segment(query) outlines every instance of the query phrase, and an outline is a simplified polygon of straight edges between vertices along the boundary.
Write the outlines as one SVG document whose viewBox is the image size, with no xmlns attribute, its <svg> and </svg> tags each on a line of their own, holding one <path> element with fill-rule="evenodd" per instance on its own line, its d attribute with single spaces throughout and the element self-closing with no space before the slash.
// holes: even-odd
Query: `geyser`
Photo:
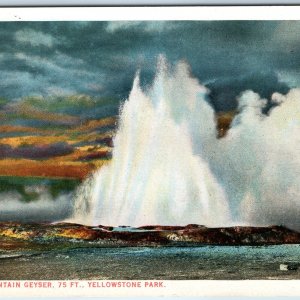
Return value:
<svg viewBox="0 0 300 300">
<path fill-rule="evenodd" d="M 152 87 L 146 92 L 142 91 L 139 82 L 139 75 L 136 76 L 131 93 L 121 109 L 119 128 L 114 140 L 113 158 L 110 164 L 100 169 L 81 187 L 76 203 L 74 216 L 77 222 L 85 223 L 115 225 L 128 225 L 135 226 L 149 224 L 185 225 L 191 223 L 198 223 L 214 226 L 229 222 L 230 217 L 227 202 L 224 191 L 211 171 L 209 166 L 201 157 L 203 142 L 216 137 L 213 110 L 206 101 L 206 88 L 200 85 L 196 79 L 191 78 L 188 66 L 182 62 L 178 64 L 174 71 L 170 72 L 164 59 L 160 57 L 157 73 Z"/>
<path fill-rule="evenodd" d="M 238 113 L 234 119 L 226 136 L 220 139 L 217 138 L 214 110 L 206 100 L 209 91 L 195 79 L 191 77 L 188 65 L 182 61 L 171 71 L 164 59 L 160 58 L 154 84 L 146 92 L 141 89 L 137 75 L 128 99 L 121 108 L 119 128 L 114 140 L 113 158 L 110 164 L 100 169 L 81 186 L 75 203 L 73 221 L 89 224 L 122 225 L 134 226 L 148 224 L 185 225 L 189 223 L 196 223 L 208 226 L 230 226 L 234 224 L 259 226 L 264 225 L 283 225 L 300 230 L 300 137 L 300 89 L 293 89 L 286 95 L 274 93 L 270 101 L 275 105 L 267 114 L 263 114 L 267 101 L 252 91 L 245 91 L 238 99 Z"/>
</svg>

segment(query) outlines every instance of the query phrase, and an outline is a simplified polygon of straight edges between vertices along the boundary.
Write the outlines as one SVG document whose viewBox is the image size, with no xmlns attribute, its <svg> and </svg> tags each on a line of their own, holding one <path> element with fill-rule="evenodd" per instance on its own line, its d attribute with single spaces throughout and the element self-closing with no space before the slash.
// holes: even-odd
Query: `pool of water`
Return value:
<svg viewBox="0 0 300 300">
<path fill-rule="evenodd" d="M 61 280 L 74 279 L 91 280 L 124 279 L 131 280 L 161 279 L 168 280 L 190 280 L 213 279 L 221 280 L 258 279 L 300 279 L 300 270 L 280 271 L 279 266 L 283 263 L 300 265 L 300 245 L 278 245 L 257 247 L 241 246 L 236 247 L 226 246 L 179 247 L 169 248 L 165 247 L 153 248 L 144 247 L 132 248 L 83 248 L 44 252 L 3 253 L 0 257 L 0 280 Z"/>
</svg>

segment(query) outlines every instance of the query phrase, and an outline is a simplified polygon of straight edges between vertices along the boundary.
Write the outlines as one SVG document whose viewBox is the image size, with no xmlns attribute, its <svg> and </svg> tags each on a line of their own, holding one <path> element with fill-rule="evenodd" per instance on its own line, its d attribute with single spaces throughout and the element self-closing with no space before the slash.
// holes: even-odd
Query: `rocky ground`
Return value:
<svg viewBox="0 0 300 300">
<path fill-rule="evenodd" d="M 237 227 L 209 228 L 199 225 L 175 226 L 146 226 L 137 228 L 125 227 L 114 228 L 100 225 L 95 227 L 69 223 L 45 224 L 21 224 L 20 223 L 0 223 L 0 250 L 18 250 L 35 249 L 39 250 L 63 248 L 86 247 L 109 247 L 178 246 L 225 245 L 231 246 L 240 245 L 252 245 L 300 244 L 300 233 L 291 230 L 281 226 L 259 227 Z"/>
</svg>

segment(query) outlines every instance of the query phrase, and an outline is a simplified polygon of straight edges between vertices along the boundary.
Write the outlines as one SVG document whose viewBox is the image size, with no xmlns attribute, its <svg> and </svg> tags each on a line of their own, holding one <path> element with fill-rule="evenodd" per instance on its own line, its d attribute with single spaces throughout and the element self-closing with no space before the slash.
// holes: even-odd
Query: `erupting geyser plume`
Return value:
<svg viewBox="0 0 300 300">
<path fill-rule="evenodd" d="M 262 112 L 267 102 L 251 91 L 244 92 L 239 98 L 239 112 L 233 121 L 230 129 L 224 138 L 217 138 L 214 110 L 207 101 L 208 90 L 195 79 L 191 77 L 188 65 L 182 61 L 171 71 L 164 59 L 160 57 L 157 73 L 152 87 L 146 91 L 142 90 L 139 83 L 139 75 L 136 76 L 131 93 L 121 109 L 119 128 L 114 140 L 113 158 L 110 164 L 100 169 L 80 188 L 75 204 L 73 220 L 87 224 L 124 225 L 135 226 L 149 224 L 185 225 L 191 223 L 203 224 L 209 226 L 229 226 L 233 224 L 264 225 L 281 224 L 300 229 L 300 206 L 299 202 L 300 190 L 300 90 L 291 90 L 286 96 L 274 93 L 271 100 L 274 106 L 266 116 Z"/>
<path fill-rule="evenodd" d="M 180 63 L 171 75 L 163 58 L 161 59 L 153 86 L 148 92 L 144 93 L 140 88 L 138 75 L 136 76 L 129 98 L 123 105 L 120 118 L 119 129 L 114 139 L 113 159 L 111 163 L 97 172 L 86 186 L 82 188 L 77 204 L 76 211 L 83 217 L 82 222 L 89 222 L 113 225 L 176 224 L 201 223 L 213 226 L 228 221 L 228 211 L 227 202 L 222 189 L 215 178 L 206 162 L 197 154 L 201 153 L 202 141 L 195 135 L 201 132 L 207 136 L 211 135 L 215 136 L 215 126 L 213 120 L 213 110 L 205 100 L 206 89 L 190 76 L 186 63 Z"/>
</svg>

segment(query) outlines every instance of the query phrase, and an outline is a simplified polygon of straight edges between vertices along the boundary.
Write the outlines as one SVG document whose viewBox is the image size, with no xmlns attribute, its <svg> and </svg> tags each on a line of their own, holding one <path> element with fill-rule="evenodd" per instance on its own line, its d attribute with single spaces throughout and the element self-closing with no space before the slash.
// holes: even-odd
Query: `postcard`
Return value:
<svg viewBox="0 0 300 300">
<path fill-rule="evenodd" d="M 0 8 L 0 296 L 190 296 L 275 296 L 300 295 L 300 58 L 300 7 L 125 7 L 55 8 Z"/>
</svg>

